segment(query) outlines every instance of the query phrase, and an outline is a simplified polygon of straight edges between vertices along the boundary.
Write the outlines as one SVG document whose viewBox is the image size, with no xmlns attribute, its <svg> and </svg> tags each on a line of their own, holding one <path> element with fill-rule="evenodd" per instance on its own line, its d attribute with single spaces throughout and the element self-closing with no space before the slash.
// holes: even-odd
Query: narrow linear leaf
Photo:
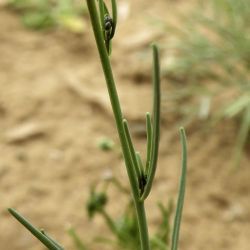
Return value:
<svg viewBox="0 0 250 250">
<path fill-rule="evenodd" d="M 140 170 L 136 155 L 136 154 L 131 137 L 129 130 L 128 123 L 126 119 L 123 119 L 123 124 L 124 130 L 126 137 L 130 153 L 133 164 L 134 169 L 137 177 L 137 180 L 140 176 Z"/>
<path fill-rule="evenodd" d="M 187 150 L 186 137 L 184 128 L 180 128 L 180 133 L 182 148 L 182 167 L 180 180 L 179 187 L 178 198 L 176 212 L 175 216 L 174 223 L 172 238 L 171 250 L 177 250 L 178 248 L 179 236 L 182 213 L 184 203 L 185 191 L 186 181 L 187 161 Z"/>
<path fill-rule="evenodd" d="M 51 242 L 55 244 L 56 247 L 57 245 L 58 249 L 63 249 L 63 247 L 54 239 L 50 236 L 42 229 L 41 230 L 40 229 L 41 233 L 45 235 Z"/>
<path fill-rule="evenodd" d="M 156 170 L 158 157 L 159 142 L 160 136 L 160 104 L 161 100 L 160 85 L 160 69 L 159 56 L 158 47 L 154 44 L 152 45 L 153 53 L 153 88 L 154 92 L 153 105 L 153 122 L 152 143 L 152 147 L 151 154 L 150 158 L 151 158 L 150 162 L 149 173 L 147 183 L 143 194 L 141 198 L 141 200 L 145 200 L 149 194 L 151 189 Z"/>
<path fill-rule="evenodd" d="M 110 14 L 108 10 L 107 5 L 106 6 L 105 2 L 103 2 L 104 4 L 104 12 L 105 10 L 104 15 L 108 14 L 110 17 Z"/>
<path fill-rule="evenodd" d="M 103 0 L 98 0 L 98 4 L 100 4 L 100 1 L 103 2 L 101 3 L 103 7 L 102 7 L 104 12 L 104 15 L 107 14 L 109 15 L 109 13 L 107 6 Z M 100 11 L 100 9 L 99 10 Z M 100 6 L 100 5 L 99 5 Z"/>
<path fill-rule="evenodd" d="M 63 250 L 63 248 L 56 244 L 49 238 L 38 229 L 36 228 L 28 221 L 21 215 L 15 210 L 11 208 L 8 209 L 8 210 L 11 214 L 14 217 L 28 230 L 41 242 L 49 249 L 52 250 Z"/>
<path fill-rule="evenodd" d="M 105 28 L 104 19 L 105 14 L 104 13 L 104 4 L 103 0 L 98 0 L 99 6 L 99 13 L 101 28 L 103 32 L 102 31 L 103 37 L 104 40 L 104 32 Z"/>
<path fill-rule="evenodd" d="M 111 35 L 111 39 L 113 38 L 115 33 L 117 21 L 117 7 L 116 0 L 111 0 L 112 6 L 112 13 L 113 25 Z"/>
<path fill-rule="evenodd" d="M 136 158 L 140 171 L 140 175 L 144 175 L 145 170 L 144 169 L 143 163 L 139 152 L 137 150 L 136 154 Z"/>
<path fill-rule="evenodd" d="M 147 139 L 147 152 L 146 167 L 146 171 L 145 171 L 148 176 L 149 173 L 149 168 L 151 160 L 152 148 L 152 129 L 151 116 L 149 112 L 147 112 L 146 115 L 146 123 Z"/>
</svg>

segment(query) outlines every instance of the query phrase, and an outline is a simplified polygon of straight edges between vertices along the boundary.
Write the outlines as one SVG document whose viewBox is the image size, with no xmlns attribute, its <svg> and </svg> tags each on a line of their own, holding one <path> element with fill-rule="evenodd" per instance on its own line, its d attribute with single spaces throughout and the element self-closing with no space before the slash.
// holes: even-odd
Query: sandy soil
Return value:
<svg viewBox="0 0 250 250">
<path fill-rule="evenodd" d="M 73 225 L 84 239 L 88 240 L 93 236 L 105 231 L 109 233 L 101 219 L 89 221 L 84 209 L 90 186 L 109 170 L 126 185 L 127 179 L 123 162 L 119 150 L 119 144 L 110 107 L 106 89 L 91 30 L 87 25 L 84 35 L 77 36 L 60 31 L 54 32 L 34 32 L 26 30 L 20 23 L 17 16 L 3 8 L 0 11 L 0 143 L 0 201 L 0 249 L 20 250 L 25 249 L 38 250 L 45 249 L 7 213 L 6 207 L 14 207 L 38 226 L 44 228 L 68 249 L 74 249 L 72 242 L 65 231 L 69 224 Z M 234 124 L 228 123 L 221 124 L 211 130 L 204 131 L 202 122 L 197 122 L 187 129 L 189 155 L 187 193 L 181 234 L 180 249 L 219 250 L 248 250 L 250 243 L 250 183 L 249 154 L 245 153 L 239 171 L 231 171 L 230 167 L 236 131 Z M 144 115 L 150 108 L 151 88 L 150 81 L 151 53 L 147 46 L 154 40 L 165 41 L 171 36 L 160 28 L 153 29 L 148 17 L 172 15 L 170 6 L 184 4 L 160 1 L 151 6 L 149 1 L 131 1 L 131 10 L 129 18 L 120 22 L 113 49 L 112 61 L 125 116 L 129 121 L 137 147 L 144 154 L 145 150 Z M 151 232 L 160 219 L 156 203 L 160 200 L 166 203 L 171 198 L 176 197 L 180 167 L 180 147 L 177 124 L 173 118 L 168 116 L 167 104 L 163 111 L 163 117 L 159 166 L 152 193 L 146 203 L 147 212 Z M 115 190 L 110 190 L 110 212 L 115 215 L 119 214 L 123 200 Z M 114 140 L 117 149 L 112 152 L 103 152 L 98 147 L 98 142 L 103 136 Z M 168 89 L 169 80 L 163 79 L 164 89 Z"/>
</svg>

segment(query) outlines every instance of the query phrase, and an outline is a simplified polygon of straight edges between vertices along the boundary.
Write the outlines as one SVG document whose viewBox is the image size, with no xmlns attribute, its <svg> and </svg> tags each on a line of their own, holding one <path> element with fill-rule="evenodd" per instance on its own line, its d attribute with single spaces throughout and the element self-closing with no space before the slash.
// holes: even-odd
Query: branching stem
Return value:
<svg viewBox="0 0 250 250">
<path fill-rule="evenodd" d="M 138 185 L 138 181 L 133 166 L 133 162 L 130 153 L 129 147 L 124 129 L 123 121 L 123 117 L 116 88 L 111 66 L 107 50 L 104 43 L 96 6 L 95 1 L 93 0 L 87 0 L 87 4 L 90 15 L 92 25 L 94 34 L 100 57 L 104 74 L 106 81 L 110 99 L 115 119 L 121 145 L 124 157 L 126 167 L 132 191 L 132 193 L 137 215 L 140 234 L 141 246 L 141 250 L 150 250 L 148 232 L 144 206 L 144 202 L 140 200 L 140 195 Z"/>
</svg>

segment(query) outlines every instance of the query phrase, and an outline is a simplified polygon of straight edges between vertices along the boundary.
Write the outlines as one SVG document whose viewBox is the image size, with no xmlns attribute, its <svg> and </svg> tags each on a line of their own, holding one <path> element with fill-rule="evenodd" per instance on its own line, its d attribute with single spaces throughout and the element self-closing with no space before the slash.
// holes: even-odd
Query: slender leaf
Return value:
<svg viewBox="0 0 250 250">
<path fill-rule="evenodd" d="M 105 28 L 104 19 L 105 14 L 104 11 L 104 4 L 103 0 L 98 0 L 99 6 L 99 13 L 101 28 L 103 32 L 102 31 L 103 36 L 103 40 L 105 36 L 104 32 Z"/>
<path fill-rule="evenodd" d="M 40 229 L 41 233 L 45 235 L 49 240 L 55 244 L 56 247 L 57 245 L 58 249 L 63 249 L 63 247 L 55 240 L 50 236 L 42 229 L 41 230 Z"/>
<path fill-rule="evenodd" d="M 174 221 L 174 225 L 172 237 L 172 241 L 171 250 L 176 250 L 178 249 L 179 237 L 180 227 L 184 202 L 185 192 L 186 181 L 187 161 L 187 152 L 186 137 L 185 133 L 184 128 L 180 128 L 180 133 L 182 148 L 182 171 L 180 179 L 178 198 L 176 212 Z"/>
<path fill-rule="evenodd" d="M 59 246 L 58 242 L 57 244 L 49 238 L 38 229 L 35 227 L 27 220 L 15 210 L 11 208 L 8 209 L 8 210 L 11 214 L 14 217 L 28 230 L 41 242 L 49 249 L 52 250 L 63 250 L 63 248 Z"/>
<path fill-rule="evenodd" d="M 140 170 L 140 174 L 143 175 L 144 175 L 144 171 L 145 172 L 141 157 L 139 152 L 137 150 L 136 155 L 136 159 Z"/>
<path fill-rule="evenodd" d="M 133 164 L 133 167 L 135 171 L 137 178 L 137 179 L 140 178 L 140 170 L 136 155 L 136 154 L 131 137 L 128 126 L 127 120 L 125 119 L 124 118 L 123 123 L 124 130 L 126 137 L 130 153 Z"/>
<path fill-rule="evenodd" d="M 111 33 L 111 39 L 113 38 L 115 33 L 117 22 L 117 7 L 116 0 L 111 0 L 112 6 L 112 13 L 113 25 Z"/>
<path fill-rule="evenodd" d="M 154 91 L 153 106 L 153 129 L 152 148 L 150 165 L 149 169 L 149 173 L 146 186 L 143 194 L 141 198 L 143 200 L 145 200 L 149 194 L 151 189 L 156 170 L 158 157 L 158 153 L 160 134 L 160 105 L 161 101 L 160 90 L 160 71 L 159 54 L 157 46 L 153 44 L 152 46 L 153 52 L 153 87 Z"/>
<path fill-rule="evenodd" d="M 152 148 L 152 129 L 151 116 L 149 112 L 147 112 L 146 115 L 146 123 L 147 139 L 147 154 L 146 165 L 146 169 L 145 171 L 148 176 L 149 173 L 149 169 L 151 160 Z"/>
</svg>

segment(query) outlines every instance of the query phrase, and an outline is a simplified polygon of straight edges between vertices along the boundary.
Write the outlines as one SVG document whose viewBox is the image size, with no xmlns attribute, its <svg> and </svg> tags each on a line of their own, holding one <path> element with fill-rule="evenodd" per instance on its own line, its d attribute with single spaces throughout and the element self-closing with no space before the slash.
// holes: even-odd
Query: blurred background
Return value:
<svg viewBox="0 0 250 250">
<path fill-rule="evenodd" d="M 151 42 L 156 42 L 160 46 L 162 77 L 162 125 L 159 164 L 152 192 L 146 203 L 147 214 L 150 226 L 150 233 L 154 233 L 162 219 L 156 202 L 166 205 L 172 200 L 175 205 L 180 171 L 181 151 L 178 133 L 179 126 L 185 126 L 188 140 L 188 164 L 187 189 L 180 240 L 180 249 L 248 250 L 250 243 L 250 182 L 250 31 L 250 0 L 173 1 L 169 0 L 150 1 L 146 0 L 117 0 L 119 17 L 117 31 L 113 44 L 112 63 L 124 115 L 128 119 L 136 146 L 145 159 L 145 113 L 151 110 Z M 108 178 L 115 179 L 127 189 L 128 184 L 107 92 L 89 20 L 85 1 L 63 0 L 0 0 L 0 148 L 1 152 L 0 163 L 0 249 L 20 250 L 24 249 L 37 250 L 45 249 L 31 235 L 8 214 L 5 208 L 14 207 L 37 226 L 43 228 L 68 249 L 78 249 L 74 238 L 67 233 L 68 228 L 73 228 L 81 239 L 92 249 L 118 249 L 116 245 L 97 244 L 96 237 L 101 235 L 112 239 L 112 235 L 101 215 L 89 220 L 86 208 L 90 192 Z M 109 201 L 105 208 L 112 218 L 119 218 L 128 198 L 117 189 L 110 187 L 107 192 Z"/>
</svg>

